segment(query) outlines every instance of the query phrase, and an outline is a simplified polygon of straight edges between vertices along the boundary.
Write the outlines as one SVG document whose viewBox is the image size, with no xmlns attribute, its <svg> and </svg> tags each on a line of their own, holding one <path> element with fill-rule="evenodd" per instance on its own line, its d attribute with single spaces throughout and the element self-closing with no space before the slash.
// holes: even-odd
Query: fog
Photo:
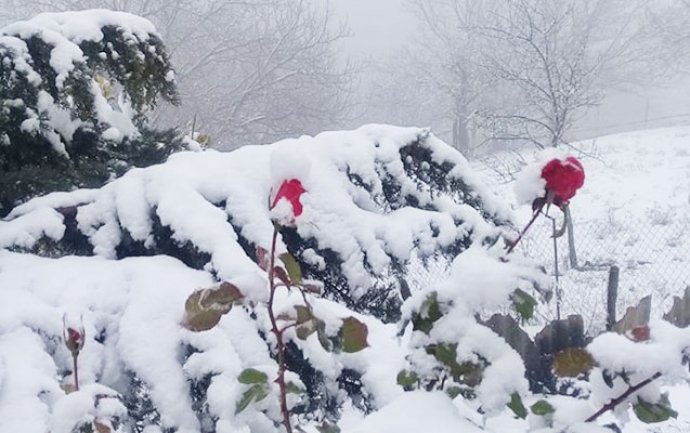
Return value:
<svg viewBox="0 0 690 433">
<path fill-rule="evenodd" d="M 365 57 L 386 57 L 403 46 L 416 22 L 414 16 L 404 10 L 403 0 L 330 0 L 329 4 L 334 16 L 337 20 L 346 22 L 351 34 L 342 43 L 343 52 L 358 59 Z M 323 3 L 324 0 L 312 0 L 316 3 Z"/>
<path fill-rule="evenodd" d="M 570 139 L 584 139 L 606 134 L 639 129 L 661 127 L 682 124 L 690 124 L 690 74 L 680 74 L 669 80 L 625 89 L 616 89 L 611 91 L 595 106 L 591 107 L 583 117 L 577 121 L 570 134 Z M 363 59 L 375 66 L 387 62 L 394 54 L 402 49 L 415 37 L 417 28 L 424 24 L 410 12 L 409 3 L 404 0 L 331 0 L 329 4 L 335 18 L 341 22 L 346 22 L 351 35 L 341 42 L 341 55 L 348 58 Z M 323 0 L 313 0 L 317 3 L 323 3 Z"/>
<path fill-rule="evenodd" d="M 543 147 L 608 133 L 690 122 L 690 52 L 688 48 L 690 8 L 683 0 L 566 0 L 555 2 L 525 0 L 520 2 L 459 0 L 248 0 L 243 2 L 88 0 L 24 1 L 0 0 L 0 18 L 6 23 L 41 12 L 93 8 L 123 10 L 144 16 L 155 23 L 171 54 L 182 99 L 181 107 L 162 106 L 151 117 L 155 122 L 205 133 L 216 148 L 227 149 L 332 129 L 351 128 L 370 121 L 432 127 L 437 134 L 469 156 L 486 153 L 500 146 L 532 144 Z M 539 34 L 539 40 L 528 41 L 528 34 Z M 542 53 L 551 53 L 546 62 L 539 61 Z"/>
</svg>

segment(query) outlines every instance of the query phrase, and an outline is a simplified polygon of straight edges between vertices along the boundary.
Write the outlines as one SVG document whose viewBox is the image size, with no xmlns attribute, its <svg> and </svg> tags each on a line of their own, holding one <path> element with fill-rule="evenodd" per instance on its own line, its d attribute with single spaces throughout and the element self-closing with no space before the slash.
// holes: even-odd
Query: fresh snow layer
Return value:
<svg viewBox="0 0 690 433">
<path fill-rule="evenodd" d="M 266 325 L 266 310 L 258 308 L 256 321 L 242 307 L 233 308 L 214 329 L 197 334 L 181 328 L 185 300 L 196 288 L 209 287 L 219 278 L 235 282 L 254 304 L 267 301 L 266 275 L 238 244 L 239 236 L 268 249 L 273 229 L 268 200 L 285 177 L 299 177 L 307 191 L 302 197 L 305 212 L 296 220 L 297 231 L 346 257 L 344 272 L 360 288 L 369 287 L 373 271 L 385 269 L 391 257 L 407 260 L 415 248 L 429 252 L 469 235 L 475 244 L 453 261 L 441 282 L 419 289 L 403 306 L 406 317 L 417 310 L 431 291 L 454 308 L 427 335 L 385 324 L 324 299 L 313 300 L 314 313 L 326 320 L 327 330 L 336 330 L 343 317 L 353 315 L 369 326 L 369 347 L 360 353 L 332 355 L 323 351 L 314 335 L 302 344 L 308 360 L 331 379 L 346 367 L 363 372 L 361 381 L 374 398 L 377 410 L 367 417 L 345 406 L 342 427 L 347 432 L 491 431 L 556 433 L 567 427 L 574 432 L 605 432 L 597 427 L 579 422 L 598 409 L 597 402 L 561 397 L 549 399 L 559 410 L 552 429 L 544 426 L 541 419 L 516 420 L 505 406 L 510 393 L 519 392 L 529 407 L 539 396 L 529 396 L 519 356 L 500 338 L 474 321 L 474 313 L 503 308 L 511 289 L 537 278 L 519 256 L 503 262 L 500 245 L 480 249 L 479 242 L 500 230 L 473 207 L 423 191 L 401 174 L 400 148 L 421 139 L 438 162 L 449 161 L 457 166 L 451 175 L 461 177 L 483 201 L 488 216 L 507 221 L 512 213 L 485 187 L 464 158 L 422 129 L 370 125 L 352 132 L 332 132 L 259 147 L 246 147 L 229 154 L 211 151 L 175 154 L 166 164 L 135 170 L 100 189 L 51 194 L 25 203 L 0 222 L 0 408 L 0 432 L 66 432 L 78 424 L 123 413 L 114 394 L 126 394 L 134 373 L 160 414 L 160 423 L 143 426 L 146 433 L 158 433 L 170 427 L 180 432 L 199 432 L 202 428 L 189 395 L 190 383 L 211 377 L 206 395 L 209 413 L 216 419 L 217 432 L 273 432 L 275 427 L 262 411 L 275 418 L 275 385 L 268 398 L 235 415 L 235 407 L 246 387 L 235 379 L 242 370 L 251 366 L 273 377 L 278 369 L 257 332 L 257 322 Z M 411 352 L 429 342 L 458 341 L 458 362 L 477 360 L 478 353 L 490 362 L 475 401 L 451 400 L 441 393 L 405 393 L 395 383 L 397 373 L 407 365 Z M 687 371 L 678 370 L 677 349 L 688 342 L 687 331 L 668 332 L 663 323 L 653 322 L 651 343 L 636 346 L 613 335 L 596 339 L 589 349 L 602 365 L 638 370 L 641 377 L 658 368 L 680 384 L 687 380 Z M 173 231 L 176 242 L 189 242 L 211 257 L 204 269 L 194 270 L 175 259 L 163 256 L 117 259 L 117 249 L 126 235 L 148 247 L 154 247 L 154 217 Z M 78 229 L 87 236 L 97 257 L 44 258 L 10 249 L 41 251 L 41 241 L 62 239 L 65 231 L 61 209 L 76 207 Z M 376 192 L 381 191 L 381 167 L 402 179 L 401 189 L 419 199 L 420 208 L 383 209 L 366 190 L 349 180 L 353 173 Z M 81 391 L 68 395 L 63 390 L 73 381 L 70 354 L 62 342 L 63 321 L 83 323 L 87 341 L 79 358 Z M 647 392 L 668 391 L 680 417 L 662 425 L 663 431 L 687 431 L 690 421 L 682 406 L 688 386 L 671 387 L 666 380 Z M 299 295 L 280 292 L 275 308 L 287 312 L 300 301 Z M 625 429 L 636 433 L 656 431 L 633 421 Z M 324 260 L 313 250 L 304 256 L 316 264 Z M 96 394 L 106 396 L 103 406 L 90 405 Z M 432 203 L 444 212 L 419 209 Z M 587 190 L 572 201 L 580 207 Z M 413 352 L 414 361 L 429 361 Z M 480 404 L 486 416 L 476 413 Z"/>
<path fill-rule="evenodd" d="M 365 419 L 353 427 L 344 430 L 344 433 L 412 433 L 424 432 L 445 433 L 454 433 L 461 432 L 472 433 L 483 431 L 462 416 L 460 411 L 454 406 L 452 401 L 443 393 L 434 393 L 417 391 L 404 394 L 393 402 Z"/>
<path fill-rule="evenodd" d="M 453 175 L 463 179 L 477 197 L 481 197 L 486 212 L 498 220 L 508 220 L 511 214 L 483 185 L 462 156 L 422 129 L 371 125 L 352 132 L 333 132 L 287 140 L 268 146 L 245 147 L 231 153 L 205 152 L 186 152 L 173 155 L 166 164 L 133 170 L 100 190 L 53 194 L 33 200 L 14 209 L 5 222 L 0 222 L 0 248 L 15 245 L 26 247 L 44 235 L 56 240 L 62 237 L 59 220 L 45 207 L 62 208 L 78 205 L 77 219 L 80 231 L 88 236 L 96 255 L 113 259 L 126 231 L 133 240 L 152 245 L 152 209 L 162 225 L 172 228 L 176 242 L 190 242 L 202 252 L 212 255 L 210 265 L 222 279 L 243 278 L 253 280 L 259 270 L 238 243 L 238 235 L 266 249 L 270 247 L 272 228 L 268 203 L 284 178 L 299 177 L 307 192 L 302 197 L 304 212 L 297 227 L 301 237 L 318 239 L 320 249 L 332 249 L 345 259 L 344 271 L 353 289 L 361 291 L 373 285 L 370 270 L 381 275 L 391 263 L 391 256 L 405 263 L 417 247 L 424 256 L 470 236 L 473 241 L 497 234 L 497 228 L 473 207 L 427 191 L 420 191 L 417 184 L 404 173 L 399 149 L 425 137 L 420 145 L 431 147 L 433 158 L 455 164 Z M 382 169 L 400 181 L 403 193 L 416 197 L 420 204 L 391 211 L 381 207 L 373 198 L 382 194 Z M 349 180 L 354 175 L 371 187 L 372 193 Z M 423 210 L 426 205 L 436 205 L 440 211 Z M 321 257 L 312 256 L 316 263 Z M 34 216 L 41 211 L 45 216 Z"/>
<path fill-rule="evenodd" d="M 269 202 L 283 180 L 297 177 L 307 190 L 302 196 L 304 211 L 295 222 L 299 235 L 316 238 L 320 249 L 331 249 L 345 259 L 343 270 L 355 293 L 363 293 L 395 258 L 404 263 L 417 254 L 427 254 L 467 238 L 478 244 L 502 230 L 494 221 L 509 221 L 511 213 L 485 188 L 463 157 L 424 129 L 369 125 L 355 131 L 323 133 L 315 137 L 306 136 L 265 146 L 246 147 L 231 153 L 187 152 L 174 155 L 164 164 L 132 171 L 100 189 L 49 194 L 18 206 L 0 225 L 0 248 L 41 251 L 44 242 L 60 242 L 65 235 L 64 210 L 76 210 L 76 228 L 88 238 L 96 257 L 43 258 L 0 249 L 0 311 L 0 412 L 0 430 L 43 432 L 48 424 L 58 431 L 101 417 L 86 403 L 96 382 L 125 395 L 134 373 L 160 414 L 160 427 L 195 433 L 201 428 L 189 396 L 190 382 L 212 377 L 206 393 L 209 413 L 215 418 L 218 431 L 272 432 L 274 428 L 263 409 L 275 418 L 275 385 L 270 397 L 235 415 L 235 407 L 246 387 L 235 379 L 244 368 L 256 368 L 274 378 L 277 369 L 257 331 L 257 322 L 267 329 L 266 309 L 258 308 L 255 322 L 243 308 L 234 308 L 214 329 L 199 334 L 181 328 L 185 298 L 196 289 L 213 285 L 217 278 L 235 283 L 252 303 L 265 303 L 268 297 L 266 276 L 239 243 L 241 237 L 268 250 L 273 230 Z M 410 335 L 398 337 L 398 326 L 357 314 L 326 299 L 313 299 L 314 314 L 325 320 L 327 332 L 336 333 L 344 317 L 354 316 L 368 325 L 370 346 L 358 354 L 327 354 L 314 335 L 301 344 L 310 363 L 332 380 L 347 368 L 363 372 L 361 380 L 378 406 L 394 405 L 404 392 L 396 383 L 396 374 L 405 367 Z M 419 187 L 405 172 L 400 150 L 410 145 L 429 150 L 434 161 L 455 166 L 449 177 L 460 179 L 471 189 L 470 198 L 482 200 L 482 213 L 470 205 Z M 124 238 L 155 249 L 154 224 L 170 228 L 175 242 L 192 244 L 211 259 L 201 270 L 194 270 L 167 256 L 116 259 Z M 475 297 L 463 312 L 497 305 L 507 292 L 507 281 L 519 277 L 518 267 L 479 252 L 468 255 L 483 260 L 479 272 L 501 272 L 494 281 L 497 292 L 486 291 L 488 298 Z M 73 381 L 70 355 L 61 341 L 64 319 L 83 321 L 87 342 L 79 358 L 81 391 L 66 397 L 62 389 Z M 520 368 L 501 375 L 488 373 L 481 399 L 492 407 L 504 404 L 502 390 L 526 389 Z M 405 195 L 413 196 L 420 205 L 390 209 L 376 200 L 383 192 L 382 177 L 392 175 Z M 516 354 L 493 335 L 488 358 L 498 363 L 515 361 Z M 475 324 L 463 337 L 478 350 L 486 343 L 489 332 Z M 275 310 L 289 313 L 302 297 L 279 292 Z M 467 261 L 452 266 L 453 279 L 479 278 Z M 316 265 L 324 260 L 312 249 L 303 257 Z M 469 424 L 452 411 L 446 418 L 461 427 Z M 453 291 L 456 284 L 448 283 L 448 297 L 463 296 Z M 459 316 L 446 324 L 448 330 L 464 318 Z M 454 408 L 448 399 L 438 411 Z M 278 252 L 286 248 L 279 237 Z M 285 336 L 295 339 L 292 329 Z M 111 415 L 120 409 L 110 406 Z"/>
</svg>

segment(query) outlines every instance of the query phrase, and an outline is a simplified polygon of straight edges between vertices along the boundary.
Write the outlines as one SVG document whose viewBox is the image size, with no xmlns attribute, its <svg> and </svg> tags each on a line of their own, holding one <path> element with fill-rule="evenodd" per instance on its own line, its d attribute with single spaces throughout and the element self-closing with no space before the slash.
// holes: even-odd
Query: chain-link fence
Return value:
<svg viewBox="0 0 690 433">
<path fill-rule="evenodd" d="M 618 289 L 617 314 L 620 319 L 626 308 L 634 305 L 645 296 L 652 294 L 652 315 L 659 318 L 670 308 L 674 296 L 681 296 L 686 286 L 690 285 L 690 220 L 686 216 L 665 212 L 652 211 L 641 217 L 630 216 L 618 221 L 612 213 L 606 220 L 579 222 L 575 218 L 573 223 L 574 243 L 574 255 L 570 249 L 567 235 L 556 239 L 554 249 L 553 222 L 547 218 L 539 218 L 528 232 L 520 245 L 522 253 L 534 259 L 545 267 L 553 282 L 554 288 L 561 291 L 561 316 L 572 314 L 581 314 L 593 332 L 605 327 L 607 280 L 610 267 L 615 264 L 621 269 Z M 554 298 L 540 313 L 552 320 L 556 315 L 556 303 Z M 560 228 L 561 220 L 555 224 Z"/>
</svg>

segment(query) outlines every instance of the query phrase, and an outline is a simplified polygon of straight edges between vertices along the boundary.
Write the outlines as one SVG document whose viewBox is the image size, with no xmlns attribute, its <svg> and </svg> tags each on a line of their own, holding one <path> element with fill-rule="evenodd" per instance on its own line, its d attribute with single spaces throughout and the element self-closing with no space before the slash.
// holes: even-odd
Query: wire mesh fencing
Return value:
<svg viewBox="0 0 690 433">
<path fill-rule="evenodd" d="M 582 314 L 591 332 L 595 332 L 605 327 L 608 272 L 612 265 L 617 265 L 620 269 L 616 309 L 619 319 L 627 307 L 634 306 L 645 296 L 652 294 L 652 317 L 660 317 L 671 307 L 674 296 L 681 296 L 685 288 L 690 285 L 690 223 L 688 219 L 671 213 L 651 211 L 646 215 L 618 220 L 611 215 L 605 220 L 579 222 L 575 219 L 573 223 L 573 244 L 571 249 L 567 235 L 553 240 L 554 224 L 548 218 L 541 218 L 534 224 L 520 244 L 521 252 L 541 264 L 552 278 L 553 288 L 561 293 L 560 313 L 562 317 L 572 314 Z M 547 319 L 555 319 L 557 305 L 555 299 L 539 311 Z"/>
</svg>

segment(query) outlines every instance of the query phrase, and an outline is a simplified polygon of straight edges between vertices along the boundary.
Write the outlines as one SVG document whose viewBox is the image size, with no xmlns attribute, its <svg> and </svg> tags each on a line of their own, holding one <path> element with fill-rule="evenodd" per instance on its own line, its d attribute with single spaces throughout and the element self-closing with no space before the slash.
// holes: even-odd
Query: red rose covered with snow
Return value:
<svg viewBox="0 0 690 433">
<path fill-rule="evenodd" d="M 284 224 L 286 223 L 293 222 L 295 218 L 301 215 L 303 211 L 303 207 L 300 201 L 301 195 L 306 191 L 299 179 L 290 179 L 282 182 L 275 196 L 272 201 L 270 208 L 274 214 L 273 218 Z M 284 207 L 282 204 L 283 201 L 289 205 Z"/>
<path fill-rule="evenodd" d="M 580 162 L 575 157 L 567 157 L 565 160 L 553 159 L 544 166 L 541 172 L 541 177 L 545 180 L 547 193 L 552 195 L 553 203 L 559 206 L 566 204 L 569 200 L 575 196 L 577 190 L 583 186 L 585 178 L 584 170 Z"/>
</svg>

